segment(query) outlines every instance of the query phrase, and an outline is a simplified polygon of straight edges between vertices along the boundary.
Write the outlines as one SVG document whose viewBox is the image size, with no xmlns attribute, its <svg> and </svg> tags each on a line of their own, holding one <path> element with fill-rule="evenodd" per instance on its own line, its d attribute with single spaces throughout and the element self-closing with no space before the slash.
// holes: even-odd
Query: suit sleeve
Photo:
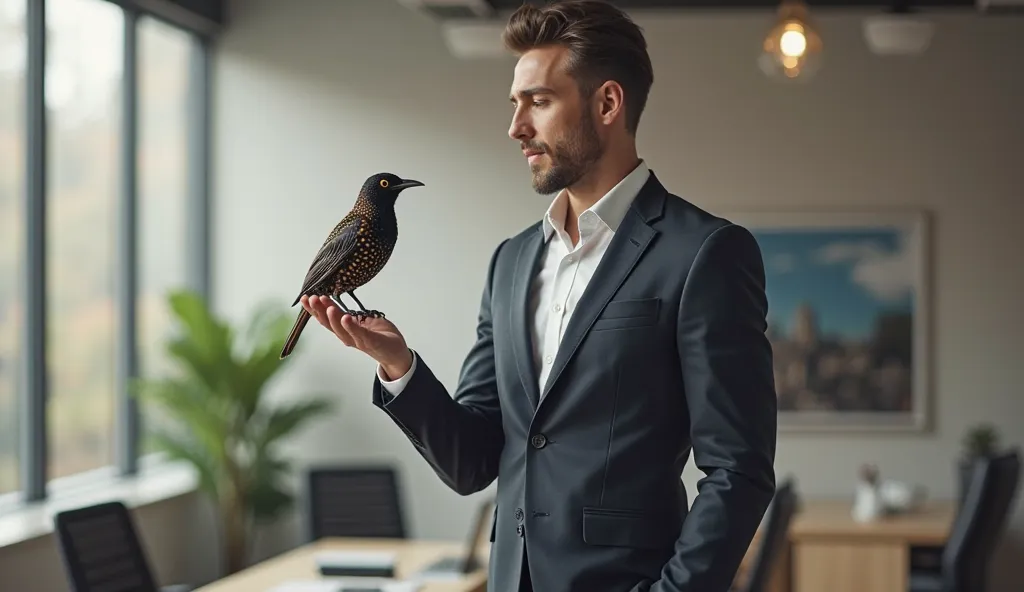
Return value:
<svg viewBox="0 0 1024 592">
<path fill-rule="evenodd" d="M 686 399 L 691 419 L 690 429 L 695 465 L 707 475 L 698 482 L 698 491 L 675 546 L 675 554 L 662 570 L 661 579 L 650 585 L 651 592 L 726 592 L 774 495 L 777 410 L 771 347 L 766 334 L 767 303 L 762 255 L 754 237 L 743 227 L 729 224 L 711 233 L 697 254 L 683 292 L 678 320 L 677 335 Z"/>
<path fill-rule="evenodd" d="M 415 350 L 410 348 L 412 356 L 412 362 L 408 371 L 403 376 L 393 380 L 384 379 L 385 374 L 380 364 L 377 365 L 377 377 L 383 388 L 384 401 L 387 402 L 392 398 L 399 395 L 408 383 L 412 376 L 415 372 L 417 364 L 417 354 Z"/>
<path fill-rule="evenodd" d="M 504 438 L 495 367 L 492 325 L 491 297 L 494 272 L 499 253 L 506 240 L 495 249 L 488 266 L 487 278 L 481 299 L 476 330 L 476 339 L 462 365 L 455 394 L 451 396 L 418 352 L 414 352 L 415 365 L 403 379 L 400 394 L 393 396 L 384 389 L 379 374 L 375 373 L 373 389 L 373 404 L 387 413 L 446 485 L 461 495 L 469 495 L 485 488 L 496 479 Z"/>
</svg>

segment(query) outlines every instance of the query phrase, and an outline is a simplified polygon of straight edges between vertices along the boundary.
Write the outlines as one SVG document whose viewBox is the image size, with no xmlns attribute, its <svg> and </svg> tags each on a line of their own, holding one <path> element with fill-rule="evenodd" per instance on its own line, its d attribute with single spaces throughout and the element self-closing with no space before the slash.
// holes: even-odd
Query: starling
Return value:
<svg viewBox="0 0 1024 592">
<path fill-rule="evenodd" d="M 361 188 L 353 208 L 332 230 L 316 255 L 308 271 L 299 294 L 291 306 L 300 302 L 303 295 L 312 296 L 327 295 L 343 312 L 356 316 L 384 317 L 378 310 L 366 310 L 355 294 L 355 290 L 372 280 L 387 263 L 397 241 L 397 220 L 394 207 L 397 197 L 404 189 L 425 185 L 419 181 L 404 179 L 389 173 L 379 173 L 368 178 Z M 282 359 L 291 353 L 310 317 L 304 308 L 299 314 L 290 332 L 280 355 Z M 354 311 L 345 306 L 339 297 L 347 293 L 361 310 Z"/>
</svg>

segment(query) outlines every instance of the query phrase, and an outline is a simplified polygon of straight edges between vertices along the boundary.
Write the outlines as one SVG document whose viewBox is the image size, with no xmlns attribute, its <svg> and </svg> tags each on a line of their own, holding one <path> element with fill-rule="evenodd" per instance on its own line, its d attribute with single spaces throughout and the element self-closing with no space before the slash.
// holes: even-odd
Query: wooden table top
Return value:
<svg viewBox="0 0 1024 592">
<path fill-rule="evenodd" d="M 317 553 L 328 551 L 393 551 L 397 553 L 396 579 L 403 579 L 436 560 L 446 556 L 460 556 L 464 554 L 464 544 L 455 542 L 408 540 L 355 539 L 326 539 L 307 544 L 249 567 L 242 571 L 199 588 L 196 592 L 262 592 L 289 581 L 320 579 L 314 559 Z M 428 582 L 418 592 L 486 592 L 486 566 L 487 553 L 484 549 L 478 556 L 486 565 L 459 580 Z"/>
<path fill-rule="evenodd" d="M 934 500 L 923 503 L 921 507 L 902 514 L 883 516 L 873 522 L 857 523 L 851 516 L 852 500 L 834 500 L 812 499 L 803 503 L 794 517 L 789 538 L 792 543 L 815 538 L 870 539 L 889 539 L 910 544 L 939 545 L 946 543 L 956 512 L 956 503 L 950 500 Z"/>
</svg>

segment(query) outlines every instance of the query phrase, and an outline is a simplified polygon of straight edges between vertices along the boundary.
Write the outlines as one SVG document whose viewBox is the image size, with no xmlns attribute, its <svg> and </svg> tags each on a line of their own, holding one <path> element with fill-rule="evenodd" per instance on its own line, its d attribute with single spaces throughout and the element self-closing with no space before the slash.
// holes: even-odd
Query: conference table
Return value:
<svg viewBox="0 0 1024 592">
<path fill-rule="evenodd" d="M 318 553 L 337 551 L 383 551 L 396 553 L 396 579 L 405 579 L 420 569 L 443 557 L 465 555 L 465 542 L 387 539 L 361 539 L 325 538 L 299 547 L 251 566 L 243 570 L 199 588 L 195 592 L 265 592 L 287 582 L 316 580 L 321 578 L 317 570 L 315 558 Z M 463 576 L 442 581 L 426 581 L 416 592 L 486 592 L 486 565 L 487 551 L 483 550 L 482 554 L 478 553 L 484 562 L 482 567 Z"/>
<path fill-rule="evenodd" d="M 818 499 L 802 500 L 788 532 L 785 543 L 769 576 L 766 592 L 906 592 L 913 547 L 937 547 L 945 544 L 955 517 L 957 504 L 951 500 L 931 500 L 907 513 L 881 517 L 871 522 L 861 523 L 853 519 L 851 499 Z M 762 533 L 758 532 L 737 575 L 737 582 L 745 582 Z"/>
<path fill-rule="evenodd" d="M 945 544 L 957 505 L 949 500 L 934 500 L 907 514 L 881 518 L 868 524 L 852 520 L 850 500 L 808 499 L 801 502 L 768 584 L 769 592 L 905 592 L 911 549 L 914 545 L 935 546 Z M 334 538 L 310 543 L 252 566 L 240 572 L 200 588 L 197 592 L 265 592 L 287 581 L 319 579 L 314 556 L 323 551 L 355 550 L 390 551 L 397 554 L 396 577 L 403 580 L 441 557 L 465 555 L 465 542 Z M 477 555 L 484 563 L 482 567 L 457 579 L 427 582 L 416 592 L 485 592 L 487 588 L 486 562 L 490 544 L 479 545 Z M 759 543 L 760 531 L 750 546 L 737 576 L 737 583 L 745 582 Z"/>
</svg>

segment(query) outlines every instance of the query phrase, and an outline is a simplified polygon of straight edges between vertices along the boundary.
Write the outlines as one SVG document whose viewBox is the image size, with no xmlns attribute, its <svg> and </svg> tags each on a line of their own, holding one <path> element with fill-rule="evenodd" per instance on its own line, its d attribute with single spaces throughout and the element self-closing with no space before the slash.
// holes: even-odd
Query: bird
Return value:
<svg viewBox="0 0 1024 592">
<path fill-rule="evenodd" d="M 361 187 L 351 210 L 330 232 L 311 263 L 292 308 L 301 301 L 302 296 L 328 296 L 343 312 L 354 316 L 383 318 L 384 314 L 377 310 L 367 310 L 355 295 L 355 290 L 367 284 L 381 271 L 390 258 L 396 244 L 398 235 L 395 203 L 400 193 L 408 188 L 424 186 L 420 181 L 402 178 L 392 173 L 383 172 L 369 176 Z M 284 359 L 293 351 L 304 328 L 312 316 L 303 308 L 298 315 L 280 353 L 280 358 Z M 341 294 L 348 294 L 361 310 L 352 310 L 341 301 Z"/>
</svg>

